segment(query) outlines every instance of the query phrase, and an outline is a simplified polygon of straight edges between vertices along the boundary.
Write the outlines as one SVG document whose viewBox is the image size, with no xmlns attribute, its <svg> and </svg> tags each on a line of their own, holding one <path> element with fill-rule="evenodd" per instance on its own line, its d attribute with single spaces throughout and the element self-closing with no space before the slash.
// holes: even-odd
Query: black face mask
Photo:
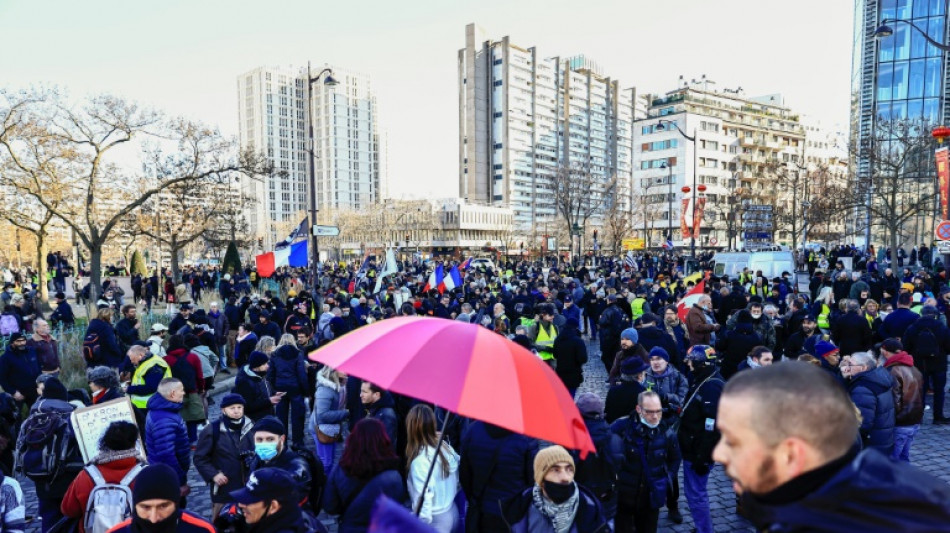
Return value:
<svg viewBox="0 0 950 533">
<path fill-rule="evenodd" d="M 225 423 L 227 427 L 233 431 L 238 431 L 243 427 L 244 423 L 244 416 L 236 420 L 229 417 L 225 417 Z"/>
<path fill-rule="evenodd" d="M 133 531 L 144 533 L 173 533 L 177 531 L 177 526 L 181 512 L 177 510 L 167 518 L 157 523 L 153 523 L 147 520 L 140 518 L 133 510 Z"/>
<path fill-rule="evenodd" d="M 267 373 L 267 371 L 261 371 L 253 370 L 253 372 L 257 375 L 261 377 L 265 377 Z"/>
<path fill-rule="evenodd" d="M 563 484 L 543 480 L 543 488 L 545 493 L 550 500 L 556 504 L 561 504 L 568 500 L 575 493 L 575 483 Z"/>
</svg>

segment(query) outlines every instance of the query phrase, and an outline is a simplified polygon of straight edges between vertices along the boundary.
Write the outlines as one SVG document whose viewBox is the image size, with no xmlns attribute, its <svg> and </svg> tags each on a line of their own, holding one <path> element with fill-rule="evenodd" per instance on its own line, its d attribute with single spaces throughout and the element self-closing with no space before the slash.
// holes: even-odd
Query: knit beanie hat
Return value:
<svg viewBox="0 0 950 533">
<path fill-rule="evenodd" d="M 821 340 L 823 341 L 818 341 L 815 345 L 815 355 L 819 358 L 824 358 L 830 355 L 838 353 L 839 349 L 832 342 Z"/>
<path fill-rule="evenodd" d="M 99 387 L 106 389 L 115 388 L 119 386 L 118 376 L 115 370 L 107 366 L 99 366 L 87 369 L 87 382 L 93 383 Z"/>
<path fill-rule="evenodd" d="M 667 351 L 663 347 L 656 346 L 651 349 L 649 355 L 651 359 L 654 357 L 659 357 L 663 359 L 667 362 L 670 362 L 670 357 Z"/>
<path fill-rule="evenodd" d="M 562 462 L 567 463 L 574 467 L 575 465 L 573 458 L 566 449 L 559 445 L 553 445 L 539 451 L 536 456 L 534 462 L 534 477 L 537 485 L 541 486 L 548 471 L 555 465 Z"/>
<path fill-rule="evenodd" d="M 177 506 L 180 499 L 180 481 L 176 472 L 168 464 L 156 463 L 142 469 L 136 477 L 133 489 L 133 501 L 137 503 L 153 499 L 170 500 Z"/>
<path fill-rule="evenodd" d="M 254 369 L 259 367 L 269 362 L 269 358 L 264 352 L 258 351 L 253 351 L 250 355 L 248 359 L 248 364 L 249 368 Z"/>
<path fill-rule="evenodd" d="M 241 395 L 233 393 L 231 393 L 224 396 L 220 403 L 220 408 L 223 409 L 235 404 L 246 405 L 245 399 Z"/>
<path fill-rule="evenodd" d="M 256 422 L 252 429 L 252 433 L 263 432 L 271 433 L 277 435 L 286 435 L 286 429 L 284 425 L 280 420 L 273 416 L 265 416 Z"/>
<path fill-rule="evenodd" d="M 638 342 L 638 331 L 634 328 L 628 328 L 623 330 L 621 334 L 621 339 L 629 340 L 635 344 Z"/>
<path fill-rule="evenodd" d="M 577 407 L 582 416 L 600 418 L 604 416 L 605 403 L 597 394 L 589 392 L 578 394 L 576 401 Z"/>
<path fill-rule="evenodd" d="M 56 378 L 50 378 L 45 381 L 42 397 L 46 399 L 56 399 L 68 402 L 69 400 L 67 391 L 64 385 Z"/>
</svg>

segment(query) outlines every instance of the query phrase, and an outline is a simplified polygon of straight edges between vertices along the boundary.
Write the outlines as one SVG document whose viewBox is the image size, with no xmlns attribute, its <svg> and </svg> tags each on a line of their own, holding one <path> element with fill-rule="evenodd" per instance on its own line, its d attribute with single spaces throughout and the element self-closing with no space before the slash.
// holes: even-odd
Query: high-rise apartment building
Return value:
<svg viewBox="0 0 950 533">
<path fill-rule="evenodd" d="M 296 222 L 310 209 L 309 178 L 308 122 L 313 115 L 316 190 L 318 209 L 356 209 L 379 200 L 379 170 L 376 102 L 367 76 L 333 68 L 333 77 L 339 84 L 331 86 L 319 81 L 313 84 L 312 103 L 308 106 L 307 79 L 323 70 L 315 68 L 309 73 L 306 68 L 261 67 L 238 76 L 239 141 L 242 149 L 251 149 L 267 156 L 274 165 L 275 174 L 262 180 L 245 178 L 242 183 L 245 196 L 252 199 L 248 217 L 252 235 L 263 239 L 266 247 L 286 236 L 276 234 L 277 223 Z"/>
<path fill-rule="evenodd" d="M 459 196 L 469 202 L 508 207 L 513 211 L 516 231 L 525 232 L 543 221 L 557 217 L 552 180 L 560 169 L 580 169 L 589 173 L 600 187 L 616 179 L 617 189 L 608 200 L 628 204 L 633 165 L 633 120 L 645 112 L 645 104 L 634 88 L 622 88 L 619 81 L 603 74 L 599 67 L 581 56 L 572 58 L 546 57 L 533 47 L 526 48 L 513 44 L 508 36 L 493 41 L 473 23 L 466 26 L 466 45 L 458 54 L 460 126 L 459 135 Z"/>
</svg>

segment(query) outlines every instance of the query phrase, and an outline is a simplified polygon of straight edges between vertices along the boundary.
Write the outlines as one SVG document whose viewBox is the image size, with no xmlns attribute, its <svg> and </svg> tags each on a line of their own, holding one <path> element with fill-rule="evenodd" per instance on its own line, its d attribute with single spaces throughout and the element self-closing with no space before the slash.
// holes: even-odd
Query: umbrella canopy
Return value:
<svg viewBox="0 0 950 533">
<path fill-rule="evenodd" d="M 420 317 L 400 317 L 380 321 L 343 336 L 311 352 L 309 358 L 386 389 L 432 403 L 463 416 L 483 421 L 529 436 L 559 444 L 585 453 L 596 451 L 582 418 L 566 388 L 553 370 L 530 351 L 481 326 L 447 319 Z"/>
</svg>

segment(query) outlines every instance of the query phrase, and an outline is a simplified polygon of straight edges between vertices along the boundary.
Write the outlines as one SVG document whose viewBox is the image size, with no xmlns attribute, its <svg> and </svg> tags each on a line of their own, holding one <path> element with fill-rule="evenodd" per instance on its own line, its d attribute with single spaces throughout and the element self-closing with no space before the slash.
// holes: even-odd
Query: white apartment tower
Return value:
<svg viewBox="0 0 950 533">
<path fill-rule="evenodd" d="M 575 168 L 579 165 L 604 184 L 616 177 L 618 188 L 611 201 L 628 202 L 633 168 L 633 120 L 645 114 L 645 104 L 633 88 L 621 88 L 619 81 L 604 75 L 596 65 L 582 57 L 564 58 L 542 56 L 535 47 L 525 48 L 513 44 L 507 36 L 497 41 L 488 39 L 476 24 L 466 26 L 466 46 L 458 52 L 460 126 L 459 135 L 459 196 L 470 202 L 512 208 L 516 230 L 523 232 L 557 216 L 554 200 L 552 180 L 559 168 Z"/>
<path fill-rule="evenodd" d="M 275 174 L 262 180 L 244 178 L 242 185 L 245 196 L 254 199 L 248 215 L 252 236 L 264 239 L 265 248 L 287 236 L 277 234 L 275 223 L 297 222 L 310 208 L 308 155 L 308 122 L 312 113 L 314 131 L 315 175 L 318 209 L 358 209 L 379 199 L 379 178 L 376 104 L 368 77 L 333 68 L 333 78 L 339 82 L 335 87 L 324 84 L 322 78 L 313 84 L 312 109 L 307 104 L 307 83 L 310 75 L 315 75 L 326 67 L 315 68 L 308 74 L 306 67 L 260 67 L 238 76 L 239 141 L 242 149 L 250 149 L 266 155 L 275 166 Z"/>
</svg>

